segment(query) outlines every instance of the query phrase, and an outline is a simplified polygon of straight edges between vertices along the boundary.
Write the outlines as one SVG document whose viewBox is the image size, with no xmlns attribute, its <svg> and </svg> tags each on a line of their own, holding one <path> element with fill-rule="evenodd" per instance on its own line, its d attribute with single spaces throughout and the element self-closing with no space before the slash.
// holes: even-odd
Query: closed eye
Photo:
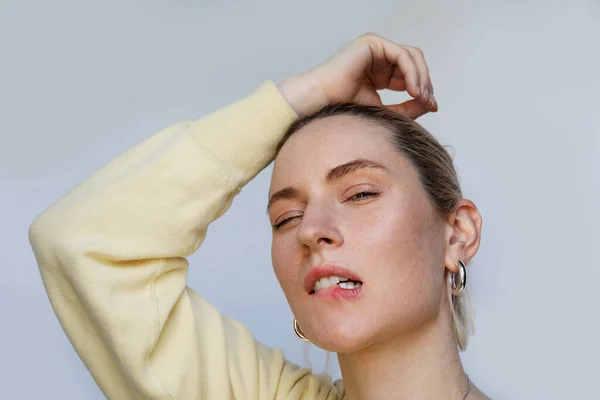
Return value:
<svg viewBox="0 0 600 400">
<path fill-rule="evenodd" d="M 366 200 L 377 197 L 382 193 L 376 192 L 363 191 L 358 193 L 357 193 L 347 199 L 347 201 L 358 202 Z M 276 224 L 272 225 L 274 231 L 281 229 L 285 225 L 295 219 L 303 217 L 301 215 L 297 215 L 290 217 L 282 220 Z"/>
<path fill-rule="evenodd" d="M 296 218 L 302 217 L 300 216 L 302 215 L 298 215 L 284 219 L 276 224 L 273 225 L 273 229 L 276 231 L 283 227 L 284 225 L 293 220 Z"/>
<path fill-rule="evenodd" d="M 351 201 L 356 202 L 379 196 L 381 194 L 377 192 L 370 192 L 364 191 L 356 194 L 352 196 L 347 200 Z"/>
</svg>

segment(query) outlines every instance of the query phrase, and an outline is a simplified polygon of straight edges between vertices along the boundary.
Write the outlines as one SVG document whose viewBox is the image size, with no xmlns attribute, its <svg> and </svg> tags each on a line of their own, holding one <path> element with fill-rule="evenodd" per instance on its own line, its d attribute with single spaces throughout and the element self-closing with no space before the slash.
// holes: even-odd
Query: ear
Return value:
<svg viewBox="0 0 600 400">
<path fill-rule="evenodd" d="M 454 272 L 458 272 L 458 260 L 462 260 L 466 265 L 478 251 L 480 244 L 482 222 L 482 218 L 474 203 L 466 199 L 461 199 L 458 203 L 454 211 L 447 217 L 447 239 L 445 259 L 445 264 L 446 268 Z"/>
</svg>

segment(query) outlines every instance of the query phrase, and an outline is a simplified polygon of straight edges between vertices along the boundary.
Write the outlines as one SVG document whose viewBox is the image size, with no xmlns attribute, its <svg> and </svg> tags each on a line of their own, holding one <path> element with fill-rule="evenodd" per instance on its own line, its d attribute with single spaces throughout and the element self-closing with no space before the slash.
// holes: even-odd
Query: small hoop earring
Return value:
<svg viewBox="0 0 600 400">
<path fill-rule="evenodd" d="M 467 283 L 467 276 L 466 267 L 464 263 L 460 260 L 458 260 L 459 271 L 454 273 L 450 274 L 449 278 L 452 294 L 457 297 L 461 295 L 464 291 L 466 287 Z"/>
<path fill-rule="evenodd" d="M 309 341 L 304 335 L 296 319 L 297 318 L 294 318 L 293 323 L 293 328 L 296 335 L 302 340 L 307 342 Z"/>
</svg>

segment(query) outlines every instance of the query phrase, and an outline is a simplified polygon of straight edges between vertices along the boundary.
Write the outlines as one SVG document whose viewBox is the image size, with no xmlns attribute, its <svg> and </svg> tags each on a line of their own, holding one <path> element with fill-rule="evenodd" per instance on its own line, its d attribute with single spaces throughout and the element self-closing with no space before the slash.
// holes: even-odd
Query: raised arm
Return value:
<svg viewBox="0 0 600 400">
<path fill-rule="evenodd" d="M 320 391 L 314 382 L 303 380 L 307 373 L 286 363 L 280 351 L 269 349 L 255 342 L 244 327 L 224 317 L 186 285 L 188 263 L 186 258 L 200 247 L 209 224 L 225 212 L 240 189 L 272 160 L 276 144 L 294 120 L 331 102 L 346 101 L 374 102 L 373 93 L 384 86 L 367 73 L 368 69 L 379 67 L 371 53 L 373 45 L 397 52 L 402 48 L 373 34 L 360 39 L 317 69 L 283 82 L 278 88 L 269 81 L 249 96 L 199 120 L 179 123 L 159 132 L 122 154 L 71 191 L 36 218 L 30 229 L 30 238 L 51 303 L 68 337 L 106 396 L 112 399 L 252 399 L 297 398 L 311 390 Z M 394 108 L 415 117 L 426 112 L 427 97 Z M 423 73 L 414 62 L 400 73 L 414 88 Z M 392 68 L 387 81 L 392 82 L 396 68 Z M 401 81 L 396 77 L 396 90 Z M 423 82 L 429 86 L 428 75 Z"/>
<path fill-rule="evenodd" d="M 222 319 L 218 312 L 186 286 L 188 262 L 185 258 L 199 247 L 210 223 L 226 211 L 238 190 L 272 160 L 273 150 L 280 136 L 296 117 L 273 83 L 266 83 L 252 95 L 198 121 L 178 123 L 154 135 L 121 155 L 62 198 L 35 220 L 30 229 L 30 236 L 46 288 L 57 316 L 78 353 L 107 397 L 117 399 L 223 398 L 222 390 L 232 390 L 242 399 L 239 390 L 259 391 L 259 387 L 231 387 L 229 380 L 228 353 L 245 352 L 241 358 L 256 368 L 256 356 L 248 357 L 254 348 L 250 336 L 238 326 Z M 238 334 L 244 342 L 231 349 L 229 341 Z"/>
</svg>

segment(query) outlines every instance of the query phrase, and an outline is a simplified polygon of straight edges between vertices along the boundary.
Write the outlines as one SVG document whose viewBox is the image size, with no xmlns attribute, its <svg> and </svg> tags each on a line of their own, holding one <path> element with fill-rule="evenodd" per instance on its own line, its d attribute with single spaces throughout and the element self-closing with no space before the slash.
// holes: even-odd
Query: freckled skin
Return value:
<svg viewBox="0 0 600 400">
<path fill-rule="evenodd" d="M 273 232 L 272 259 L 274 270 L 293 312 L 305 334 L 318 346 L 327 350 L 341 353 L 357 351 L 395 336 L 412 331 L 436 319 L 441 312 L 448 309 L 444 276 L 447 241 L 451 232 L 444 218 L 436 213 L 411 164 L 388 142 L 386 129 L 351 116 L 335 116 L 312 122 L 294 134 L 282 148 L 276 159 L 271 184 L 270 194 L 288 186 L 298 188 L 302 196 L 298 199 L 277 201 L 270 210 L 270 219 L 273 224 L 289 216 L 299 216 Z M 362 295 L 357 299 L 326 303 L 310 297 L 303 288 L 303 280 L 310 268 L 323 263 L 333 263 L 354 271 L 364 282 Z M 327 182 L 324 177 L 329 169 L 359 158 L 378 162 L 389 170 L 361 169 L 333 182 Z M 354 202 L 347 200 L 350 196 L 365 191 L 376 191 L 381 195 Z"/>
</svg>

